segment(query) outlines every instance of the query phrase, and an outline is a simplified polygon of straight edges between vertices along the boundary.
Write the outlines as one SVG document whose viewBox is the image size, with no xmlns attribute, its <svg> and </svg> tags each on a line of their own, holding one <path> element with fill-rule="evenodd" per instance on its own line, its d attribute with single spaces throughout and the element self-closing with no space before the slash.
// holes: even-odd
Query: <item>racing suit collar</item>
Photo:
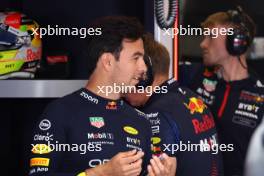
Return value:
<svg viewBox="0 0 264 176">
<path fill-rule="evenodd" d="M 169 92 L 175 90 L 179 87 L 179 83 L 173 78 L 170 79 L 162 83 L 159 87 L 161 87 L 166 86 L 168 91 Z M 150 97 L 146 104 L 144 105 L 147 106 L 157 99 L 163 95 L 163 93 L 157 93 L 153 92 L 153 93 Z"/>
<path fill-rule="evenodd" d="M 220 79 L 219 81 L 219 85 L 225 85 L 229 84 L 232 88 L 239 89 L 246 87 L 247 85 L 251 85 L 255 83 L 256 82 L 255 78 L 251 77 L 253 76 L 248 76 L 250 77 L 241 80 L 229 81 L 230 82 L 223 80 L 225 79 Z"/>
<path fill-rule="evenodd" d="M 102 106 L 109 110 L 115 110 L 121 107 L 124 103 L 122 99 L 114 100 L 105 98 L 97 95 L 89 90 L 85 88 L 81 88 L 79 92 L 80 96 L 84 97 L 83 98 L 88 100 L 88 102 L 94 102 L 100 106 Z"/>
</svg>

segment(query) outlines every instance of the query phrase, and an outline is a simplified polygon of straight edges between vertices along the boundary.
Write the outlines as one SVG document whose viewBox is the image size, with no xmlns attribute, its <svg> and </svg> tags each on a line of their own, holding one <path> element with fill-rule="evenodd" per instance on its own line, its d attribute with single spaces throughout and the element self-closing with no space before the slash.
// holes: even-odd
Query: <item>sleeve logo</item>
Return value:
<svg viewBox="0 0 264 176">
<path fill-rule="evenodd" d="M 123 129 L 124 131 L 128 133 L 133 135 L 137 135 L 138 133 L 138 131 L 134 128 L 129 126 L 125 126 Z"/>
<path fill-rule="evenodd" d="M 49 163 L 50 159 L 48 158 L 31 158 L 30 161 L 30 167 L 35 166 L 49 166 Z"/>
<path fill-rule="evenodd" d="M 103 117 L 89 117 L 90 123 L 91 125 L 97 128 L 100 128 L 104 126 L 105 125 Z"/>
<path fill-rule="evenodd" d="M 51 125 L 51 122 L 49 120 L 45 119 L 44 119 L 40 122 L 39 127 L 40 129 L 44 131 L 50 129 Z"/>
</svg>

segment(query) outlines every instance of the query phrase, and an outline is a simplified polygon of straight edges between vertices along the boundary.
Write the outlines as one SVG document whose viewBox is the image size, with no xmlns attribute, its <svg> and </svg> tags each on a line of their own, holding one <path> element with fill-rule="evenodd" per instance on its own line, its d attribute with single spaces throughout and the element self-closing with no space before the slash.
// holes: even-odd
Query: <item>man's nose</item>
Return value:
<svg viewBox="0 0 264 176">
<path fill-rule="evenodd" d="M 146 73 L 147 71 L 147 66 L 144 60 L 144 57 L 142 57 L 139 61 L 139 71 L 143 73 Z"/>
</svg>

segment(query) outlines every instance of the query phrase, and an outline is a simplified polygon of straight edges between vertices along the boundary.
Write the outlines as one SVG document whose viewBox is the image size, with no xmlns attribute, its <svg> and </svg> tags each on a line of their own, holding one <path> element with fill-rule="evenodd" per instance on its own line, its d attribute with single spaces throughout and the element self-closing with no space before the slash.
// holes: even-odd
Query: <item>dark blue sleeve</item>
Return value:
<svg viewBox="0 0 264 176">
<path fill-rule="evenodd" d="M 65 129 L 64 118 L 68 118 L 69 114 L 66 113 L 66 108 L 59 104 L 55 101 L 49 105 L 41 116 L 37 124 L 33 134 L 31 145 L 30 166 L 29 175 L 32 176 L 72 176 L 76 176 L 78 173 L 64 173 L 59 170 L 60 166 L 64 164 L 63 158 L 64 152 L 58 151 L 55 150 L 56 143 L 65 144 L 67 143 Z"/>
<path fill-rule="evenodd" d="M 147 148 L 145 151 L 144 155 L 144 159 L 143 164 L 142 173 L 139 175 L 144 176 L 148 175 L 147 167 L 150 163 L 150 160 L 152 157 L 151 147 L 152 143 L 151 145 L 151 140 L 152 134 L 150 129 L 151 127 L 150 123 L 148 123 L 148 127 L 145 129 L 148 130 L 144 132 L 146 132 Z"/>
<path fill-rule="evenodd" d="M 176 123 L 172 118 L 170 114 L 165 112 L 161 112 L 163 113 L 160 113 L 161 117 L 161 128 L 160 126 L 161 132 L 161 138 L 163 142 L 162 143 L 162 151 L 169 155 L 170 156 L 175 156 L 177 155 L 177 151 L 172 150 L 175 148 L 174 145 L 178 145 L 180 142 L 180 134 L 179 129 Z M 166 148 L 167 145 L 167 150 Z M 169 149 L 171 150 L 168 150 Z"/>
<path fill-rule="evenodd" d="M 175 156 L 177 152 L 172 151 L 172 146 L 179 143 L 179 135 L 180 137 L 179 131 L 177 125 L 170 115 L 166 113 L 162 112 L 159 112 L 155 111 L 155 112 L 147 110 L 146 113 L 147 117 L 150 122 L 152 131 L 152 136 L 151 140 L 152 146 L 152 152 L 153 154 L 158 156 L 162 153 L 166 153 L 171 156 Z"/>
</svg>

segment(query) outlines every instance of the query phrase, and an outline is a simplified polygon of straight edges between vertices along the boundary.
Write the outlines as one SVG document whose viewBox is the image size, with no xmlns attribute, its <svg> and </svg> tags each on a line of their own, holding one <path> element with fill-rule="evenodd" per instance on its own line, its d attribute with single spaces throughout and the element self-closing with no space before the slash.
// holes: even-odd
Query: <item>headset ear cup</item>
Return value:
<svg viewBox="0 0 264 176">
<path fill-rule="evenodd" d="M 231 10 L 227 11 L 227 15 L 229 16 L 230 20 L 235 26 L 233 31 L 233 35 L 227 35 L 226 44 L 227 51 L 228 51 L 230 55 L 237 56 L 239 56 L 245 53 L 249 47 L 251 42 L 251 36 L 248 29 L 247 30 L 246 22 L 244 19 L 245 15 L 241 7 L 239 6 L 238 5 L 237 10 Z"/>
<path fill-rule="evenodd" d="M 151 84 L 152 86 L 152 84 L 154 80 L 153 70 L 152 65 L 149 57 L 148 61 L 149 59 L 148 63 L 149 62 L 147 65 L 147 77 L 149 87 Z"/>
<path fill-rule="evenodd" d="M 244 54 L 247 50 L 250 44 L 250 37 L 248 33 L 244 30 L 240 28 L 234 28 L 234 34 L 232 35 L 227 35 L 226 46 L 228 53 L 234 56 L 238 56 Z"/>
<path fill-rule="evenodd" d="M 145 56 L 144 59 L 146 66 L 147 66 L 146 79 L 142 80 L 140 80 L 140 82 L 135 86 L 138 86 L 136 87 L 141 86 L 145 88 L 148 86 L 152 85 L 152 84 L 154 80 L 154 76 L 153 72 L 152 65 L 150 58 L 151 57 Z"/>
</svg>

